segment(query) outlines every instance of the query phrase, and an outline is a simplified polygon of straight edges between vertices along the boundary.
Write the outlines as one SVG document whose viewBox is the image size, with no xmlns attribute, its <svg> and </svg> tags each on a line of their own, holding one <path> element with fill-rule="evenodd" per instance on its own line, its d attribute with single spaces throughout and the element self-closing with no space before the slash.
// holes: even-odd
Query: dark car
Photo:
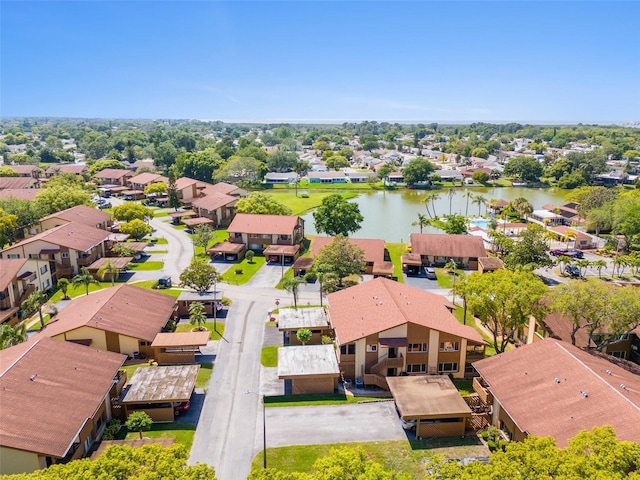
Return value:
<svg viewBox="0 0 640 480">
<path fill-rule="evenodd" d="M 553 256 L 564 256 L 572 258 L 583 259 L 584 255 L 582 251 L 577 249 L 552 249 L 548 252 Z"/>
<path fill-rule="evenodd" d="M 565 274 L 569 275 L 571 277 L 581 277 L 580 270 L 577 266 L 573 265 L 566 265 L 565 268 Z"/>
</svg>

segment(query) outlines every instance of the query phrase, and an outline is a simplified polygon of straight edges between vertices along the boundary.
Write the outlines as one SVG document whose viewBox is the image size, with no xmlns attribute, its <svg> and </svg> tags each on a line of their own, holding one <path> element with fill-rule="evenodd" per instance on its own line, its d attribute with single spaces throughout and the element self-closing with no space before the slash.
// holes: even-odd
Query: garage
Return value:
<svg viewBox="0 0 640 480">
<path fill-rule="evenodd" d="M 463 436 L 471 417 L 471 410 L 448 376 L 428 375 L 412 376 L 388 377 L 386 378 L 400 415 L 405 421 L 416 421 L 416 438 L 459 436 Z"/>
<path fill-rule="evenodd" d="M 282 347 L 278 349 L 278 379 L 291 381 L 291 393 L 295 395 L 300 394 L 310 394 L 333 393 L 337 386 L 338 378 L 340 373 L 334 347 L 333 345 L 305 345 Z"/>
</svg>

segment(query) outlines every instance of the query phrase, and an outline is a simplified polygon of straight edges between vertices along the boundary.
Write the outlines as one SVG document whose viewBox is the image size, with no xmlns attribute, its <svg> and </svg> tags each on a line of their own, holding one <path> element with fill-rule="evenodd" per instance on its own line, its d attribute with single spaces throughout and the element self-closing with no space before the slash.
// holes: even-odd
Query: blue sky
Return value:
<svg viewBox="0 0 640 480">
<path fill-rule="evenodd" d="M 0 108 L 1 116 L 49 116 L 143 118 L 186 118 L 267 121 L 492 121 L 604 123 L 640 119 L 640 2 L 472 1 L 392 1 L 200 2 L 144 1 L 1 1 L 0 6 L 1 37 Z"/>
</svg>

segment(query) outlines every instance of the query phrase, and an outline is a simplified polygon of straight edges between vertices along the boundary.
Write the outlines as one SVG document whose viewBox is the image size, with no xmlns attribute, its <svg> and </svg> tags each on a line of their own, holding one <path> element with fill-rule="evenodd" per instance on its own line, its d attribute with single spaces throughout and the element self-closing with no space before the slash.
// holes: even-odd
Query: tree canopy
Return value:
<svg viewBox="0 0 640 480">
<path fill-rule="evenodd" d="M 191 263 L 180 275 L 180 281 L 182 286 L 191 288 L 198 292 L 207 292 L 211 287 L 216 285 L 221 279 L 221 275 L 215 267 L 203 261 L 200 261 L 194 258 Z"/>
<path fill-rule="evenodd" d="M 516 177 L 524 181 L 534 182 L 539 180 L 540 176 L 542 176 L 544 169 L 543 165 L 533 157 L 527 156 L 518 156 L 510 159 L 504 166 L 504 175 Z"/>
<path fill-rule="evenodd" d="M 260 192 L 253 192 L 248 197 L 238 200 L 236 204 L 236 209 L 238 213 L 243 213 L 269 215 L 291 215 L 291 211 L 290 208 L 274 199 L 271 195 Z"/>
<path fill-rule="evenodd" d="M 119 228 L 121 233 L 128 234 L 135 238 L 141 238 L 152 233 L 153 230 L 151 226 L 141 220 L 136 218 L 130 221 L 121 224 Z"/>
<path fill-rule="evenodd" d="M 404 182 L 410 185 L 418 183 L 424 183 L 429 181 L 429 177 L 437 169 L 428 159 L 421 157 L 417 157 L 409 162 L 403 170 Z"/>
<path fill-rule="evenodd" d="M 545 239 L 545 232 L 544 228 L 536 224 L 529 224 L 526 230 L 520 233 L 520 240 L 510 244 L 510 250 L 504 259 L 506 267 L 513 270 L 524 268 L 534 268 L 552 265 L 552 261 L 548 254 L 548 245 Z"/>
<path fill-rule="evenodd" d="M 359 274 L 364 270 L 365 262 L 364 251 L 359 247 L 349 242 L 348 237 L 338 234 L 331 243 L 322 248 L 313 260 L 313 267 L 315 271 L 329 272 L 335 275 L 338 280 L 338 284 L 342 285 L 343 279 L 350 275 Z"/>
<path fill-rule="evenodd" d="M 330 236 L 335 236 L 339 234 L 346 236 L 357 231 L 361 228 L 360 224 L 364 219 L 360 212 L 357 204 L 349 202 L 339 194 L 331 194 L 323 199 L 321 205 L 314 211 L 313 215 L 315 227 L 318 233 L 325 233 Z"/>
<path fill-rule="evenodd" d="M 124 203 L 113 208 L 113 215 L 115 219 L 125 222 L 129 222 L 135 219 L 145 221 L 153 217 L 152 211 L 143 205 L 135 203 Z"/>
</svg>

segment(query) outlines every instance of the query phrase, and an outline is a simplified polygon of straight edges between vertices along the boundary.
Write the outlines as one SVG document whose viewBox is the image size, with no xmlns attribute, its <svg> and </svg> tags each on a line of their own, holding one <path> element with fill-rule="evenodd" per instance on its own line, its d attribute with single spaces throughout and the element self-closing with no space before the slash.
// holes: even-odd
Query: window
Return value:
<svg viewBox="0 0 640 480">
<path fill-rule="evenodd" d="M 31 259 L 39 259 L 39 254 L 35 254 L 31 253 L 27 256 Z"/>
<path fill-rule="evenodd" d="M 63 252 L 61 255 L 62 258 L 64 259 L 68 259 L 69 257 L 69 253 L 67 252 Z"/>
<path fill-rule="evenodd" d="M 611 355 L 617 358 L 624 359 L 626 359 L 626 351 L 613 351 L 615 352 L 610 352 Z"/>
<path fill-rule="evenodd" d="M 242 238 L 242 234 L 237 232 L 235 233 L 234 234 L 234 238 Z"/>
<path fill-rule="evenodd" d="M 8 253 L 7 258 L 12 259 L 19 259 L 20 257 L 20 255 L 18 254 L 9 254 Z"/>
<path fill-rule="evenodd" d="M 465 373 L 474 373 L 475 371 L 474 367 L 473 367 L 472 363 L 466 363 L 465 366 Z"/>
<path fill-rule="evenodd" d="M 428 344 L 426 343 L 416 343 L 414 344 L 409 344 L 408 349 L 408 353 L 414 353 L 427 352 L 428 350 Z"/>
<path fill-rule="evenodd" d="M 378 348 L 378 345 L 376 344 L 368 344 L 366 347 L 366 351 L 369 352 L 377 352 Z"/>
<path fill-rule="evenodd" d="M 261 237 L 263 239 L 271 239 L 271 234 L 262 234 Z"/>
<path fill-rule="evenodd" d="M 458 363 L 456 362 L 447 362 L 443 363 L 439 363 L 438 366 L 438 372 L 440 373 L 453 372 L 457 372 L 458 370 Z"/>
<path fill-rule="evenodd" d="M 90 453 L 89 452 L 93 443 L 93 437 L 92 433 L 89 433 L 89 435 L 85 440 L 83 445 L 85 454 L 86 453 Z"/>
<path fill-rule="evenodd" d="M 467 345 L 466 349 L 466 353 L 469 355 L 480 355 L 484 354 L 485 349 L 484 345 Z"/>
<path fill-rule="evenodd" d="M 47 269 L 47 265 L 45 265 L 40 268 L 40 273 L 42 274 L 46 273 L 48 268 Z"/>
<path fill-rule="evenodd" d="M 346 355 L 354 355 L 355 353 L 355 345 L 356 344 L 353 343 L 346 345 L 341 345 L 340 350 L 341 354 Z"/>
<path fill-rule="evenodd" d="M 47 279 L 43 282 L 42 288 L 43 286 L 43 290 L 45 290 L 49 288 L 50 286 L 50 281 L 51 280 Z"/>
<path fill-rule="evenodd" d="M 627 334 L 623 334 L 621 335 L 612 337 L 612 342 L 626 341 L 629 339 L 629 335 Z"/>
<path fill-rule="evenodd" d="M 459 351 L 459 342 L 456 342 L 446 341 L 444 342 L 440 342 L 440 352 L 448 352 Z"/>
<path fill-rule="evenodd" d="M 424 373 L 428 370 L 426 364 L 408 364 L 407 367 L 407 372 L 410 373 Z"/>
</svg>

